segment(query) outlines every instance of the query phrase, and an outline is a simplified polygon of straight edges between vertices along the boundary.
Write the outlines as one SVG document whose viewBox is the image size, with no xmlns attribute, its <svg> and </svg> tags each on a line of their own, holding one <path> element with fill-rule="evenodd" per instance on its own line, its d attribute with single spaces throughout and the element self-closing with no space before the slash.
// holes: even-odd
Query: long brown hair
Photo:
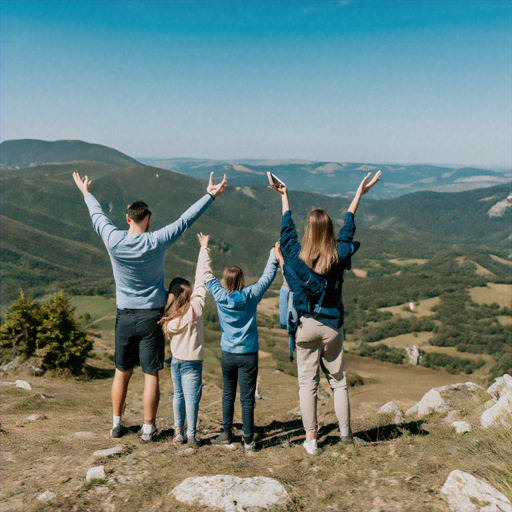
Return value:
<svg viewBox="0 0 512 512">
<path fill-rule="evenodd" d="M 169 293 L 168 300 L 165 309 L 163 318 L 159 322 L 164 328 L 164 332 L 167 323 L 176 318 L 181 317 L 187 313 L 190 307 L 190 301 L 192 293 L 192 288 L 190 282 L 184 278 L 176 277 L 171 282 L 168 289 Z"/>
<path fill-rule="evenodd" d="M 321 275 L 327 274 L 339 260 L 339 256 L 336 239 L 334 232 L 333 222 L 325 210 L 317 208 L 310 211 L 307 217 L 304 236 L 302 240 L 300 257 L 306 264 L 310 268 Z"/>
<path fill-rule="evenodd" d="M 224 269 L 223 276 L 224 286 L 228 293 L 232 293 L 234 291 L 241 291 L 244 286 L 244 275 L 243 271 L 240 267 L 236 266 L 229 266 Z"/>
</svg>

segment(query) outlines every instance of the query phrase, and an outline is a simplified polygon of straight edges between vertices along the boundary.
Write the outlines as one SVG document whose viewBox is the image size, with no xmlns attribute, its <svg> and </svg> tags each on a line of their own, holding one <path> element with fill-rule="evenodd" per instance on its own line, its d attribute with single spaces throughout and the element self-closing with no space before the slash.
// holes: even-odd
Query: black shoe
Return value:
<svg viewBox="0 0 512 512">
<path fill-rule="evenodd" d="M 232 435 L 229 433 L 224 431 L 218 436 L 211 441 L 212 444 L 220 444 L 224 445 L 231 444 L 233 441 Z"/>
<path fill-rule="evenodd" d="M 126 434 L 127 432 L 127 428 L 121 423 L 119 423 L 116 427 L 112 428 L 110 432 L 111 433 L 111 437 L 116 438 L 120 438 Z"/>
</svg>

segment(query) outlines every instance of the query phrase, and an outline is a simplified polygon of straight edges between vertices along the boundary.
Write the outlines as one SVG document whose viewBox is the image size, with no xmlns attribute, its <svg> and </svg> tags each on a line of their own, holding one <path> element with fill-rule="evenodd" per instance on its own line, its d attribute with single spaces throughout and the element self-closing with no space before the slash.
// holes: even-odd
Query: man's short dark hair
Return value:
<svg viewBox="0 0 512 512">
<path fill-rule="evenodd" d="M 128 206 L 128 217 L 134 221 L 135 223 L 139 223 L 145 219 L 149 215 L 151 215 L 151 211 L 150 211 L 148 206 L 145 202 L 141 201 L 137 201 L 132 204 Z"/>
</svg>

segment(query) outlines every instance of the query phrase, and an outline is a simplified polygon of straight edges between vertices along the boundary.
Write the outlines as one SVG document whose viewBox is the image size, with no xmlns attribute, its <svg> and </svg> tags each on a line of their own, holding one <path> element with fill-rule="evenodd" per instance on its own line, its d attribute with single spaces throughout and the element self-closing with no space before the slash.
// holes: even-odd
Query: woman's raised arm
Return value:
<svg viewBox="0 0 512 512">
<path fill-rule="evenodd" d="M 370 172 L 364 177 L 359 186 L 355 196 L 351 204 L 348 209 L 348 212 L 355 214 L 357 210 L 361 197 L 369 191 L 379 180 L 381 175 L 380 169 L 375 175 L 371 181 L 369 181 L 371 174 Z"/>
</svg>

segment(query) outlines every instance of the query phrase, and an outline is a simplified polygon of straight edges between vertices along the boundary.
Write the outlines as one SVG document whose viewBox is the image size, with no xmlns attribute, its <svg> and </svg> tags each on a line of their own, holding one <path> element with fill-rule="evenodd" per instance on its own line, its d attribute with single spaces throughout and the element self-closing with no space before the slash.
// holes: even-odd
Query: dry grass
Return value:
<svg viewBox="0 0 512 512">
<path fill-rule="evenodd" d="M 429 316 L 435 313 L 430 309 L 439 303 L 440 301 L 439 297 L 435 297 L 415 302 L 415 311 L 410 311 L 409 307 L 409 303 L 405 303 L 397 306 L 379 308 L 380 311 L 388 311 L 395 315 L 405 318 L 410 318 L 413 316 Z"/>
<path fill-rule="evenodd" d="M 512 285 L 506 284 L 489 283 L 483 287 L 474 287 L 469 290 L 471 298 L 474 302 L 481 304 L 490 304 L 494 302 L 498 304 L 501 307 L 511 307 L 512 303 Z"/>
</svg>

